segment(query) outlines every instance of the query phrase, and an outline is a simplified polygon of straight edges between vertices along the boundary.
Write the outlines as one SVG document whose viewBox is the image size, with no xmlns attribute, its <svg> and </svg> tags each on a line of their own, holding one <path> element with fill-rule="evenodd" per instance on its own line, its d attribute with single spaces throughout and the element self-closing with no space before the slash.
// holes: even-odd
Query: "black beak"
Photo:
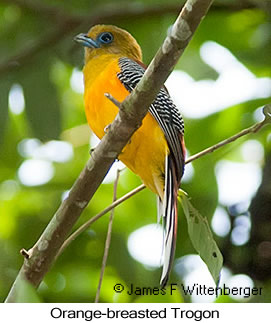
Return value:
<svg viewBox="0 0 271 323">
<path fill-rule="evenodd" d="M 97 48 L 101 47 L 97 43 L 96 41 L 89 37 L 88 36 L 87 34 L 81 33 L 74 37 L 74 39 L 75 41 L 81 44 L 85 47 L 93 48 Z"/>
</svg>

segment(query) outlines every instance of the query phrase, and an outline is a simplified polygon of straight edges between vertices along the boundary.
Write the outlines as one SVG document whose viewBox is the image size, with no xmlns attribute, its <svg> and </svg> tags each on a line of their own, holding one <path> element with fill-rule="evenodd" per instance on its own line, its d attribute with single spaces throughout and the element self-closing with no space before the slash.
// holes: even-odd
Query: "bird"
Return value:
<svg viewBox="0 0 271 323">
<path fill-rule="evenodd" d="M 157 213 L 158 221 L 162 220 L 164 230 L 163 247 L 162 253 L 163 257 L 163 266 L 160 283 L 161 288 L 165 287 L 168 281 L 173 264 L 175 252 L 177 233 L 177 215 L 178 191 L 184 171 L 185 158 L 184 125 L 183 119 L 178 109 L 171 98 L 165 86 L 163 86 L 150 106 L 141 126 L 132 136 L 118 157 L 131 171 L 138 175 L 146 186 L 157 195 Z M 115 118 L 118 112 L 118 107 L 104 95 L 108 93 L 117 101 L 122 102 L 134 89 L 144 74 L 146 67 L 142 61 L 142 50 L 134 37 L 127 31 L 116 26 L 99 24 L 91 27 L 88 33 L 81 33 L 73 39 L 85 48 L 85 63 L 83 68 L 84 82 L 84 102 L 87 121 L 92 131 L 101 139 L 105 134 L 109 126 Z"/>
</svg>

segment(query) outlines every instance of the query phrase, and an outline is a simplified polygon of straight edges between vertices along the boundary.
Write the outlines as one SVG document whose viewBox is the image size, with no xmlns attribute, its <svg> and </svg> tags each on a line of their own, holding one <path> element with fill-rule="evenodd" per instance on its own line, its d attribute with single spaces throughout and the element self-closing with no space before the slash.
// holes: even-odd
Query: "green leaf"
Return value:
<svg viewBox="0 0 271 323">
<path fill-rule="evenodd" d="M 221 270 L 223 265 L 223 258 L 221 253 L 214 239 L 206 217 L 203 217 L 193 206 L 184 192 L 181 190 L 179 195 L 181 199 L 181 203 L 187 220 L 188 226 L 188 232 L 192 243 L 194 247 L 200 256 L 207 266 L 216 284 L 218 284 Z"/>
</svg>

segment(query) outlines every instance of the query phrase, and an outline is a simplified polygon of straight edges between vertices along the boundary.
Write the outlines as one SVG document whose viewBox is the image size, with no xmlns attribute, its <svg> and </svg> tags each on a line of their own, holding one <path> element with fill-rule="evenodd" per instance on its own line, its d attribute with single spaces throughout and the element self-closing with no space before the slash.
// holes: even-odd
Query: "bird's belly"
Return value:
<svg viewBox="0 0 271 323">
<path fill-rule="evenodd" d="M 136 131 L 127 145 L 119 156 L 119 159 L 133 171 L 140 176 L 145 185 L 162 198 L 163 198 L 165 163 L 165 157 L 167 153 L 167 144 L 163 133 L 154 118 L 148 113 L 144 119 L 141 127 Z"/>
<path fill-rule="evenodd" d="M 168 152 L 168 146 L 163 133 L 157 122 L 149 112 L 143 120 L 142 125 L 133 135 L 130 140 L 121 153 L 118 158 L 129 168 L 135 173 L 140 176 L 145 185 L 162 198 L 163 198 L 165 161 L 165 157 Z M 119 85 L 120 81 L 111 79 L 107 88 L 103 81 L 100 86 L 96 81 L 95 87 L 90 86 L 85 93 L 85 103 L 87 120 L 92 130 L 100 139 L 104 136 L 107 126 L 112 123 L 118 112 L 118 108 L 108 99 L 104 95 L 104 91 L 109 93 L 121 103 L 129 93 L 124 87 Z"/>
</svg>

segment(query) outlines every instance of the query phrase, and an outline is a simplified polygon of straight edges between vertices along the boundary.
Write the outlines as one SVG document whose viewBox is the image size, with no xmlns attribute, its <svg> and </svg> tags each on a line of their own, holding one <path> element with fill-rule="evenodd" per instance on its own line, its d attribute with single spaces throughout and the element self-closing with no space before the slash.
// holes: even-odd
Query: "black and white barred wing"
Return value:
<svg viewBox="0 0 271 323">
<path fill-rule="evenodd" d="M 182 146 L 180 143 L 180 136 L 183 136 L 184 132 L 184 125 L 182 117 L 179 111 L 166 90 L 163 87 L 159 92 L 156 98 L 149 108 L 149 111 L 156 120 L 163 131 L 173 158 L 176 170 L 176 174 L 178 181 L 181 179 L 184 168 L 184 153 L 182 150 Z M 136 62 L 128 58 L 120 58 L 119 63 L 122 71 L 118 75 L 119 79 L 130 92 L 134 89 L 142 77 L 145 71 L 143 67 Z"/>
<path fill-rule="evenodd" d="M 161 287 L 166 285 L 173 262 L 176 242 L 177 222 L 177 195 L 178 189 L 184 168 L 184 154 L 182 142 L 182 138 L 184 131 L 184 125 L 183 120 L 179 112 L 165 88 L 161 88 L 156 98 L 149 108 L 151 115 L 155 118 L 163 132 L 167 141 L 170 152 L 165 159 L 165 178 L 164 197 L 162 202 L 158 196 L 158 221 L 162 216 L 165 229 L 164 244 L 164 251 L 163 249 L 164 259 L 163 270 L 161 280 Z M 119 63 L 121 70 L 118 77 L 128 91 L 132 91 L 143 76 L 145 70 L 139 63 L 127 58 L 120 58 Z"/>
</svg>

